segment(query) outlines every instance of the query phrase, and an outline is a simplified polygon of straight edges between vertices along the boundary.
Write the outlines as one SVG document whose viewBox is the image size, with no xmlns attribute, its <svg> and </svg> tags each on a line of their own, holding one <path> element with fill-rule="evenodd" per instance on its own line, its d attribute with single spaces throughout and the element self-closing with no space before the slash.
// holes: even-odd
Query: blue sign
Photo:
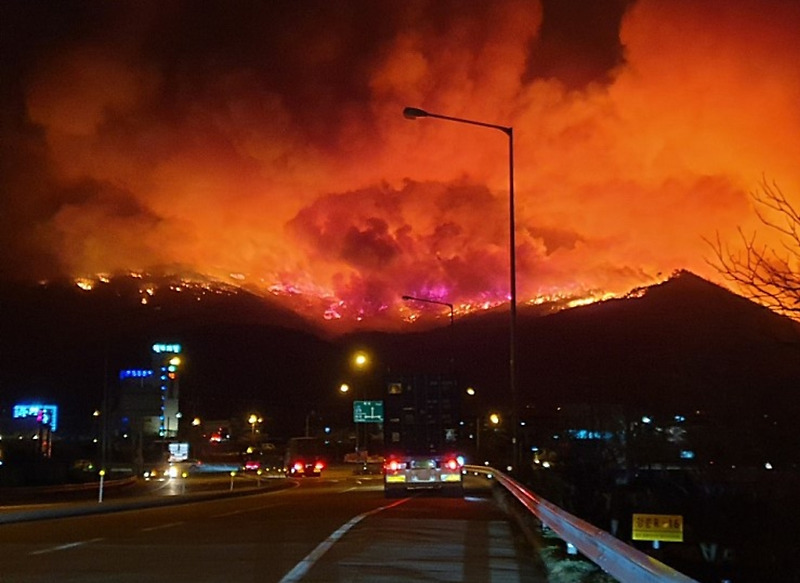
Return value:
<svg viewBox="0 0 800 583">
<path fill-rule="evenodd" d="M 123 380 L 127 378 L 144 378 L 152 376 L 154 374 L 152 370 L 138 369 L 128 369 L 120 371 L 119 376 L 120 380 Z"/>
<path fill-rule="evenodd" d="M 28 418 L 32 417 L 36 418 L 37 422 L 43 425 L 49 425 L 51 431 L 55 432 L 57 428 L 58 408 L 56 405 L 39 404 L 18 404 L 13 407 L 12 418 Z"/>
</svg>

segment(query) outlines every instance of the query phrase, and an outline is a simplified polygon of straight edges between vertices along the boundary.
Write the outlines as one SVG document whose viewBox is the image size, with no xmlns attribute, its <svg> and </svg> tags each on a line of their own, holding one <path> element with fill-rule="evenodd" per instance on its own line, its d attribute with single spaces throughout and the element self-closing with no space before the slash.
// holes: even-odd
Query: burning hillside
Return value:
<svg viewBox="0 0 800 583">
<path fill-rule="evenodd" d="M 88 294 L 107 287 L 112 288 L 117 296 L 125 295 L 129 305 L 158 306 L 165 294 L 181 294 L 197 302 L 244 293 L 259 297 L 267 304 L 275 305 L 299 315 L 315 328 L 327 328 L 329 332 L 344 332 L 357 328 L 409 331 L 445 323 L 450 316 L 449 303 L 416 301 L 412 298 L 392 306 L 386 306 L 382 313 L 368 315 L 358 306 L 353 307 L 335 298 L 309 293 L 294 286 L 273 285 L 266 289 L 249 287 L 215 280 L 195 274 L 189 275 L 157 275 L 152 273 L 130 272 L 123 275 L 98 274 L 91 277 L 80 277 L 72 280 L 75 286 Z M 520 303 L 519 308 L 531 313 L 545 314 L 619 297 L 629 297 L 643 293 L 639 287 L 627 293 L 618 295 L 594 290 L 583 290 L 574 294 L 560 293 L 537 297 Z M 459 318 L 503 308 L 508 302 L 487 300 L 482 302 L 467 302 L 452 304 L 453 316 Z M 47 286 L 49 282 L 41 280 L 40 285 Z"/>
<path fill-rule="evenodd" d="M 749 196 L 764 174 L 793 196 L 800 196 L 800 133 L 799 5 L 792 0 L 662 1 L 605 0 L 600 3 L 512 0 L 484 3 L 418 0 L 377 4 L 355 0 L 345 2 L 271 3 L 234 7 L 225 1 L 185 4 L 91 3 L 56 11 L 49 3 L 7 2 L 0 9 L 2 60 L 1 277 L 35 280 L 96 273 L 149 272 L 167 264 L 274 298 L 334 327 L 399 325 L 433 309 L 403 303 L 403 294 L 450 303 L 459 315 L 509 302 L 509 157 L 505 136 L 490 129 L 401 116 L 404 105 L 514 128 L 518 297 L 521 305 L 563 298 L 583 301 L 658 282 L 676 269 L 687 269 L 713 280 L 705 237 L 737 242 L 737 226 L 749 233 L 758 225 Z"/>
</svg>

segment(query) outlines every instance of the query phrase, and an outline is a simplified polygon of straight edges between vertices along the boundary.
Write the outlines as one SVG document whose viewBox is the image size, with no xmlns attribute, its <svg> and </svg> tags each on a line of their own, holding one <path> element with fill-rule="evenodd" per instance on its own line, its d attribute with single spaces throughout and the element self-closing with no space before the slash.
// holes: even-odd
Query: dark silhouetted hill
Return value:
<svg viewBox="0 0 800 583">
<path fill-rule="evenodd" d="M 509 312 L 503 310 L 456 319 L 455 325 L 414 333 L 365 332 L 329 339 L 302 318 L 243 290 L 197 286 L 184 288 L 164 282 L 142 305 L 141 283 L 123 278 L 86 292 L 73 285 L 24 286 L 5 284 L 0 288 L 0 401 L 5 408 L 18 400 L 43 399 L 63 405 L 65 426 L 81 427 L 101 401 L 104 384 L 113 392 L 119 369 L 149 366 L 149 346 L 156 341 L 181 342 L 185 347 L 185 368 L 180 382 L 183 414 L 223 419 L 255 409 L 272 418 L 277 432 L 298 432 L 309 414 L 320 418 L 347 415 L 348 405 L 335 392 L 341 382 L 350 382 L 377 399 L 386 372 L 456 372 L 462 383 L 479 391 L 472 407 L 501 406 L 509 404 Z M 529 411 L 540 412 L 565 403 L 615 404 L 631 408 L 672 411 L 711 410 L 721 414 L 752 415 L 755 411 L 797 413 L 799 400 L 796 395 L 800 373 L 800 337 L 796 323 L 687 272 L 681 272 L 666 282 L 634 292 L 631 296 L 542 315 L 520 306 L 517 335 L 519 403 Z M 357 376 L 348 366 L 348 354 L 359 347 L 373 355 L 370 370 Z"/>
</svg>

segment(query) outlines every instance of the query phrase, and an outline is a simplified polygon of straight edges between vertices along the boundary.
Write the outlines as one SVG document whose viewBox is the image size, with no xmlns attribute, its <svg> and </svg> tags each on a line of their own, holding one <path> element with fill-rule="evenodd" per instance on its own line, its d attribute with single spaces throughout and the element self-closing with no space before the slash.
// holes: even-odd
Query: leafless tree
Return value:
<svg viewBox="0 0 800 583">
<path fill-rule="evenodd" d="M 726 280 L 737 286 L 742 294 L 752 300 L 767 306 L 775 311 L 794 318 L 800 317 L 800 215 L 776 183 L 762 179 L 757 190 L 750 193 L 755 205 L 755 211 L 762 224 L 770 230 L 779 234 L 779 243 L 775 247 L 757 242 L 757 232 L 747 235 L 740 226 L 738 230 L 741 244 L 734 247 L 728 244 L 723 244 L 718 232 L 715 240 L 707 240 L 716 257 L 708 261 Z"/>
</svg>

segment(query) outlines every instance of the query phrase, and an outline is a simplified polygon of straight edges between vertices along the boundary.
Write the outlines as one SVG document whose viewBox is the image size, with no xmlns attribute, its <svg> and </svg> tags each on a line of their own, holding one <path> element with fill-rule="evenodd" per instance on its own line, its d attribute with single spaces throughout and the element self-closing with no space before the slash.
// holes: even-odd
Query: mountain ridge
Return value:
<svg viewBox="0 0 800 583">
<path fill-rule="evenodd" d="M 347 408 L 336 393 L 340 381 L 355 380 L 370 384 L 371 395 L 379 396 L 382 375 L 388 372 L 452 372 L 479 392 L 474 406 L 509 406 L 508 310 L 455 318 L 454 324 L 410 332 L 359 331 L 330 338 L 302 318 L 244 291 L 198 288 L 149 295 L 130 282 L 87 291 L 54 285 L 34 289 L 0 285 L 0 302 L 4 316 L 0 325 L 0 398 L 5 408 L 18 399 L 48 399 L 64 403 L 64 426 L 79 425 L 100 402 L 104 385 L 113 387 L 118 369 L 149 365 L 149 346 L 155 341 L 178 341 L 185 345 L 187 365 L 181 382 L 186 414 L 224 418 L 251 409 L 270 411 L 281 431 L 292 432 L 312 409 L 317 416 Z M 679 272 L 665 282 L 637 290 L 627 296 L 545 314 L 521 307 L 517 319 L 519 405 L 534 413 L 567 402 L 592 402 L 668 410 L 695 408 L 719 410 L 723 414 L 746 414 L 758 405 L 785 412 L 798 409 L 793 389 L 800 377 L 798 324 L 689 272 Z M 348 366 L 348 355 L 358 347 L 372 352 L 371 374 L 356 380 Z M 134 302 L 124 291 L 135 293 Z"/>
</svg>

